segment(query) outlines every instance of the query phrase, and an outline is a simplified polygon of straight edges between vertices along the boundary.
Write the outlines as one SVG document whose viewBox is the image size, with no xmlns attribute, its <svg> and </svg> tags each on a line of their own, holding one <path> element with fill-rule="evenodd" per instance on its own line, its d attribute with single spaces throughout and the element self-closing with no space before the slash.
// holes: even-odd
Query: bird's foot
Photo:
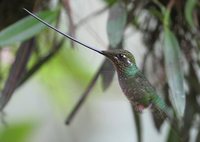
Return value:
<svg viewBox="0 0 200 142">
<path fill-rule="evenodd" d="M 151 104 L 153 103 L 149 104 L 148 109 L 151 109 L 153 105 Z"/>
<path fill-rule="evenodd" d="M 145 108 L 145 106 L 141 104 L 137 104 L 136 106 L 135 104 L 135 109 L 136 111 L 141 113 Z"/>
</svg>

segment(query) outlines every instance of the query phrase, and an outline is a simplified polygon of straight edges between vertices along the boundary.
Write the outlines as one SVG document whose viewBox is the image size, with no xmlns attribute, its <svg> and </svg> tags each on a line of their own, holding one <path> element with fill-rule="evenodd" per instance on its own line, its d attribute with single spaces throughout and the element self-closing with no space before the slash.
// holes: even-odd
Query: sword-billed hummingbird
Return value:
<svg viewBox="0 0 200 142">
<path fill-rule="evenodd" d="M 116 70 L 118 75 L 118 79 L 120 86 L 122 90 L 137 112 L 142 112 L 142 110 L 148 107 L 152 109 L 156 116 L 160 118 L 164 118 L 169 117 L 167 118 L 171 119 L 171 112 L 169 108 L 167 106 L 162 98 L 158 95 L 157 94 L 154 88 L 147 79 L 144 75 L 138 68 L 136 65 L 135 59 L 133 55 L 128 51 L 123 49 L 116 49 L 103 51 L 99 50 L 96 49 L 83 43 L 76 39 L 60 31 L 46 22 L 41 19 L 26 9 L 25 8 L 23 9 L 36 19 L 38 20 L 47 26 L 61 34 L 66 37 L 98 53 L 103 55 L 109 59 L 113 64 Z"/>
</svg>

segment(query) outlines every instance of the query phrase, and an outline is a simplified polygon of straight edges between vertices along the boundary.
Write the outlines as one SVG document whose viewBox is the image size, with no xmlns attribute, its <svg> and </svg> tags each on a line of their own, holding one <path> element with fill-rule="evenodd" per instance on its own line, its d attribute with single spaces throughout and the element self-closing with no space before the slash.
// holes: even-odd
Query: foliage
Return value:
<svg viewBox="0 0 200 142">
<path fill-rule="evenodd" d="M 0 45 L 1 47 L 4 46 L 12 44 L 17 42 L 21 42 L 30 38 L 37 34 L 47 26 L 45 26 L 39 23 L 35 20 L 34 22 L 32 18 L 32 17 L 29 16 L 24 19 L 19 21 L 5 29 L 0 32 Z M 50 22 L 55 21 L 57 12 L 55 11 L 45 11 L 43 12 L 38 14 L 38 16 L 39 16 L 45 20 L 45 21 Z"/>
</svg>

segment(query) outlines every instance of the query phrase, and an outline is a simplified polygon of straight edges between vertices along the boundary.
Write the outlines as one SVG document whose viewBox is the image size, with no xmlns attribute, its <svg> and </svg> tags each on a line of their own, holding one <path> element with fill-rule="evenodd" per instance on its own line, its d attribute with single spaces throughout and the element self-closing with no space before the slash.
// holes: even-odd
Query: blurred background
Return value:
<svg viewBox="0 0 200 142">
<path fill-rule="evenodd" d="M 114 142 L 171 142 L 182 141 L 199 142 L 200 138 L 199 79 L 199 56 L 199 41 L 200 4 L 198 0 L 181 1 L 177 0 L 151 0 L 147 1 L 133 0 L 39 0 L 32 1 L 23 0 L 0 0 L 0 7 L 0 53 L 0 85 L 1 89 L 0 102 L 1 115 L 0 136 L 0 142 Z M 178 131 L 174 134 L 169 121 L 158 120 L 148 109 L 139 115 L 135 112 L 119 87 L 118 80 L 111 63 L 102 56 L 59 35 L 31 17 L 22 9 L 23 7 L 35 13 L 44 20 L 50 23 L 62 31 L 93 47 L 103 50 L 118 48 L 128 49 L 135 57 L 136 63 L 156 89 L 158 93 L 177 114 L 174 120 L 178 119 L 177 125 Z M 79 110 L 69 125 L 64 124 L 67 117 L 83 94 L 87 95 Z"/>
</svg>

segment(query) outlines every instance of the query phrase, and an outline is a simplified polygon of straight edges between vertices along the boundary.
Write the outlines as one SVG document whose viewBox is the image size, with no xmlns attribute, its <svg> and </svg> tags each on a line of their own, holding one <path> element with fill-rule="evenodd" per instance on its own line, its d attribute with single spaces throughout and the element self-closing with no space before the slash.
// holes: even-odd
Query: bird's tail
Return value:
<svg viewBox="0 0 200 142">
<path fill-rule="evenodd" d="M 171 109 L 167 106 L 162 107 L 162 108 L 158 106 L 154 105 L 152 107 L 153 114 L 157 117 L 161 119 L 169 119 L 171 122 L 173 119 L 173 111 L 171 111 Z"/>
<path fill-rule="evenodd" d="M 166 118 L 169 122 L 171 127 L 171 129 L 177 137 L 177 138 L 181 140 L 181 138 L 179 134 L 179 126 L 176 119 L 173 117 L 174 115 L 173 111 L 167 106 L 161 107 L 163 108 L 154 105 L 153 107 L 152 105 L 152 109 L 153 113 L 157 120 L 158 120 L 164 121 Z"/>
</svg>

